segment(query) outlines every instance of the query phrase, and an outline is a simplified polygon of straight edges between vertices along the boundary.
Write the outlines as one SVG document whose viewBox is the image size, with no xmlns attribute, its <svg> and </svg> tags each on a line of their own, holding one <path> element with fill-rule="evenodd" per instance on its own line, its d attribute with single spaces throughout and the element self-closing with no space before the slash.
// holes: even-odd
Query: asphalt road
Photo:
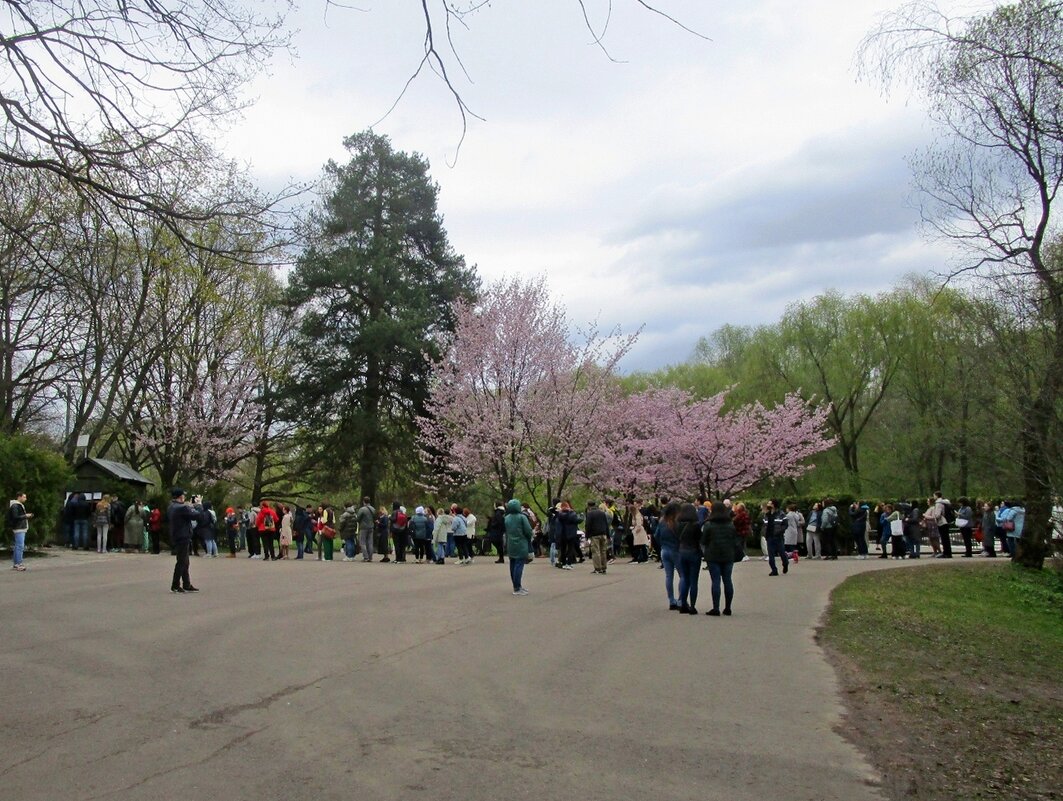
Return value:
<svg viewBox="0 0 1063 801">
<path fill-rule="evenodd" d="M 589 562 L 564 572 L 538 560 L 525 571 L 526 598 L 512 597 L 506 567 L 481 558 L 468 567 L 192 558 L 191 575 L 199 595 L 170 594 L 170 556 L 67 554 L 30 561 L 28 572 L 0 571 L 0 668 L 4 687 L 0 726 L 0 800 L 83 801 L 94 799 L 257 801 L 416 799 L 587 801 L 626 799 L 881 800 L 876 776 L 864 758 L 835 731 L 841 712 L 838 684 L 812 636 L 832 587 L 850 573 L 898 565 L 891 561 L 800 562 L 786 577 L 770 578 L 761 560 L 736 565 L 734 617 L 685 616 L 666 610 L 662 571 L 651 565 L 614 564 L 605 577 L 592 575 Z M 702 611 L 708 610 L 708 572 L 702 572 Z"/>
</svg>

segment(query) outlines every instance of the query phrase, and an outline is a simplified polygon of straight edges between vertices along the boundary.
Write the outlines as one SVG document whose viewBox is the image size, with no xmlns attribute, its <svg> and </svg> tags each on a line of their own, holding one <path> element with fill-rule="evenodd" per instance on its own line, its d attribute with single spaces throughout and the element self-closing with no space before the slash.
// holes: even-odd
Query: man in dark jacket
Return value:
<svg viewBox="0 0 1063 801">
<path fill-rule="evenodd" d="M 573 570 L 572 566 L 576 561 L 576 556 L 579 546 L 579 517 L 567 500 L 562 501 L 558 509 L 556 518 L 560 528 L 558 537 L 559 563 L 562 569 Z"/>
<path fill-rule="evenodd" d="M 590 543 L 592 560 L 595 574 L 606 574 L 608 553 L 609 525 L 609 520 L 605 512 L 596 505 L 593 501 L 589 501 L 585 518 L 585 531 Z"/>
<path fill-rule="evenodd" d="M 176 560 L 171 587 L 171 593 L 199 592 L 191 583 L 189 575 L 189 545 L 192 539 L 193 521 L 198 521 L 200 513 L 194 506 L 185 502 L 185 493 L 183 489 L 174 487 L 171 491 L 172 500 L 168 512 L 170 538 Z"/>
<path fill-rule="evenodd" d="M 781 557 L 784 574 L 788 573 L 789 563 L 789 558 L 784 545 L 784 533 L 786 526 L 785 517 L 780 515 L 781 511 L 775 501 L 770 501 L 765 505 L 764 528 L 764 535 L 767 545 L 770 570 L 769 576 L 779 576 L 775 560 L 777 556 Z"/>
<path fill-rule="evenodd" d="M 505 511 L 501 503 L 498 503 L 495 508 L 489 521 L 486 528 L 488 541 L 495 549 L 498 556 L 496 563 L 504 563 L 504 558 L 503 549 L 504 545 L 503 540 L 505 532 Z"/>
</svg>

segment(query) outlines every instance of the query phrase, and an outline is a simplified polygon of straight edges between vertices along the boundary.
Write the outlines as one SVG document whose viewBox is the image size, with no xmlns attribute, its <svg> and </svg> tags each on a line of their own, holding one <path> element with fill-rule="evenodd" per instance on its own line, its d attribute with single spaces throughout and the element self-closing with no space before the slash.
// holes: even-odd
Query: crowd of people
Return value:
<svg viewBox="0 0 1063 801">
<path fill-rule="evenodd" d="M 699 572 L 711 572 L 713 605 L 708 614 L 729 614 L 733 597 L 732 564 L 750 559 L 746 547 L 758 539 L 771 576 L 785 575 L 797 559 L 837 560 L 844 550 L 858 559 L 868 559 L 873 546 L 881 559 L 953 558 L 953 533 L 962 544 L 962 557 L 985 556 L 1014 555 L 1026 521 L 1022 502 L 960 499 L 955 505 L 938 491 L 929 499 L 884 503 L 853 502 L 847 509 L 846 533 L 836 503 L 828 498 L 802 511 L 797 504 L 771 500 L 751 512 L 743 502 L 719 501 L 640 503 L 631 495 L 619 504 L 609 498 L 578 513 L 569 500 L 555 499 L 542 521 L 526 502 L 497 503 L 483 524 L 469 508 L 458 504 L 416 505 L 411 512 L 397 500 L 390 510 L 363 497 L 361 503 L 293 505 L 268 501 L 226 508 L 220 516 L 202 496 L 188 499 L 176 488 L 168 511 L 106 495 L 94 501 L 74 492 L 64 505 L 62 518 L 67 547 L 90 550 L 94 541 L 96 552 L 159 552 L 166 529 L 171 550 L 186 567 L 175 573 L 173 591 L 186 591 L 187 556 L 219 557 L 219 538 L 233 559 L 241 552 L 252 560 L 332 560 L 338 549 L 344 561 L 396 563 L 471 565 L 477 556 L 510 561 L 514 595 L 528 594 L 522 583 L 523 563 L 542 557 L 558 570 L 571 570 L 590 558 L 594 574 L 603 575 L 623 553 L 634 566 L 656 561 L 665 574 L 669 610 L 696 614 Z M 29 520 L 23 495 L 10 502 L 8 524 L 15 535 L 15 570 L 25 570 L 22 555 Z"/>
</svg>

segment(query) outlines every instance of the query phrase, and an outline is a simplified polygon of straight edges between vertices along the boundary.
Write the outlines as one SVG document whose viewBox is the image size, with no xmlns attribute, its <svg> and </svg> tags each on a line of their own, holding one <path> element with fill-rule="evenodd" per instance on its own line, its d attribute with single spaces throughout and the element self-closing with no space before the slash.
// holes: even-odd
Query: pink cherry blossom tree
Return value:
<svg viewBox="0 0 1063 801">
<path fill-rule="evenodd" d="M 595 327 L 581 337 L 581 344 L 571 342 L 565 309 L 551 300 L 544 278 L 522 279 L 514 276 L 487 287 L 475 304 L 458 302 L 455 312 L 457 325 L 451 346 L 432 374 L 433 387 L 427 415 L 420 420 L 420 446 L 433 485 L 487 478 L 503 500 L 523 490 L 541 510 L 563 492 L 609 431 L 609 409 L 618 392 L 614 378 L 617 364 L 638 336 L 612 331 L 603 336 Z"/>
<path fill-rule="evenodd" d="M 665 495 L 690 498 L 696 495 L 720 497 L 736 493 L 765 480 L 800 476 L 813 467 L 808 458 L 833 446 L 833 438 L 826 433 L 827 407 L 810 405 L 794 394 L 770 410 L 757 403 L 730 410 L 726 409 L 727 392 L 700 401 L 680 389 L 658 389 L 631 395 L 617 401 L 609 413 L 616 429 L 594 460 L 589 461 L 588 481 L 603 491 L 631 492 L 646 497 Z"/>
</svg>

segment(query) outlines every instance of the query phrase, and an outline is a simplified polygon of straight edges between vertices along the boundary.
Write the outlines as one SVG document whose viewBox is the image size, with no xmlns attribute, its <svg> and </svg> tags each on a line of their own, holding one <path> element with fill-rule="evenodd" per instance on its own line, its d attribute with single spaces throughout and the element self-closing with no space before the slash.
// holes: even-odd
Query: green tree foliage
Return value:
<svg viewBox="0 0 1063 801">
<path fill-rule="evenodd" d="M 451 303 L 459 298 L 471 298 L 477 286 L 476 274 L 450 246 L 437 207 L 438 186 L 430 180 L 428 163 L 421 155 L 394 151 L 388 138 L 365 131 L 344 140 L 352 159 L 344 166 L 330 161 L 324 170 L 328 192 L 311 220 L 311 238 L 291 277 L 291 300 L 298 310 L 300 335 L 296 344 L 299 365 L 285 389 L 289 413 L 301 422 L 310 465 L 333 482 L 355 472 L 362 493 L 375 498 L 385 474 L 414 460 L 413 423 L 425 408 L 429 361 L 440 358 L 440 343 L 453 329 Z"/>
<path fill-rule="evenodd" d="M 5 500 L 14 499 L 19 491 L 27 493 L 26 510 L 34 514 L 29 533 L 29 542 L 42 542 L 55 531 L 63 498 L 63 488 L 72 477 L 70 469 L 59 454 L 41 447 L 27 437 L 0 434 L 0 463 L 5 467 L 0 473 L 0 490 Z M 11 533 L 5 525 L 3 537 L 5 542 L 9 542 Z"/>
<path fill-rule="evenodd" d="M 1020 313 L 1011 318 L 1048 320 L 1045 361 L 1035 373 L 1037 381 L 1020 399 L 1022 427 L 1012 455 L 1021 463 L 1028 514 L 1019 559 L 1028 566 L 1042 567 L 1047 550 L 1054 479 L 1060 471 L 1053 455 L 1063 394 L 1063 273 L 1050 251 L 1063 234 L 1051 211 L 1063 181 L 1063 4 L 1049 0 L 1021 0 L 973 17 L 952 20 L 930 3 L 916 2 L 887 17 L 865 42 L 866 67 L 889 82 L 901 76 L 928 100 L 928 111 L 940 134 L 938 145 L 915 160 L 917 180 L 924 197 L 924 216 L 940 235 L 956 244 L 970 257 L 965 269 L 990 283 L 995 296 Z"/>
</svg>

